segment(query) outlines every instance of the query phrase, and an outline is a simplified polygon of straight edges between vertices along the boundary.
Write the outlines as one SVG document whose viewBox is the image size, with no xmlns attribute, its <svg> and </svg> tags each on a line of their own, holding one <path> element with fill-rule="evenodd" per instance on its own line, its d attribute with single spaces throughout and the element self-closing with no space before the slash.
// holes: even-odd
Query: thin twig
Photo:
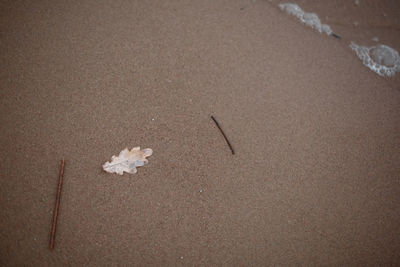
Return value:
<svg viewBox="0 0 400 267">
<path fill-rule="evenodd" d="M 335 33 L 332 33 L 331 35 L 336 38 L 339 39 L 341 39 L 341 36 Z"/>
<path fill-rule="evenodd" d="M 214 116 L 211 115 L 212 120 L 214 121 L 216 125 L 219 129 L 226 141 L 233 155 L 234 154 L 235 154 L 234 150 L 226 135 L 225 134 L 217 121 Z"/>
<path fill-rule="evenodd" d="M 65 163 L 64 159 L 62 160 L 61 161 L 61 165 L 60 169 L 59 178 L 58 184 L 57 193 L 54 211 L 53 218 L 52 226 L 50 236 L 49 249 L 52 250 L 54 249 L 55 236 L 56 230 L 57 220 L 60 202 L 61 197 L 61 193 L 63 178 L 64 169 Z"/>
</svg>

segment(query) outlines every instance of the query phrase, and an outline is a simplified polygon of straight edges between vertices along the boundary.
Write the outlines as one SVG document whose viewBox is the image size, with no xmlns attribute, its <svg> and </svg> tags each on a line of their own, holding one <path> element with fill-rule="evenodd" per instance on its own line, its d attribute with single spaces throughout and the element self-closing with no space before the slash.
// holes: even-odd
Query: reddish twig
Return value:
<svg viewBox="0 0 400 267">
<path fill-rule="evenodd" d="M 64 159 L 62 160 L 61 161 L 61 165 L 60 169 L 58 185 L 56 199 L 53 217 L 53 219 L 50 236 L 49 249 L 52 250 L 54 249 L 55 236 L 56 230 L 57 220 L 60 202 L 62 185 L 63 180 L 63 176 L 65 163 Z"/>
<path fill-rule="evenodd" d="M 234 150 L 226 135 L 225 134 L 217 121 L 214 116 L 211 115 L 212 120 L 214 121 L 216 125 L 219 129 L 227 143 L 233 155 L 234 154 L 235 154 Z"/>
</svg>

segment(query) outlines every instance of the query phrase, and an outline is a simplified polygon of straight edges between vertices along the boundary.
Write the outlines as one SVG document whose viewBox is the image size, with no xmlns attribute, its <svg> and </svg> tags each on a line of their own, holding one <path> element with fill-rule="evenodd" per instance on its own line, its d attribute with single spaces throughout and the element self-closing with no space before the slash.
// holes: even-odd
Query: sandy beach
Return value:
<svg viewBox="0 0 400 267">
<path fill-rule="evenodd" d="M 160 1 L 2 1 L 0 8 L 1 153 L 0 184 L 0 266 L 7 266 L 316 266 L 400 266 L 400 72 L 391 78 L 382 77 L 365 67 L 349 45 L 351 41 L 369 46 L 378 44 L 371 39 L 378 36 L 380 42 L 400 51 L 400 1 L 360 0 L 359 6 L 353 1 L 294 0 L 305 10 L 315 12 L 341 39 L 315 32 L 278 8 L 279 1 L 246 0 Z M 123 149 L 137 147 L 153 149 L 147 165 L 138 168 L 138 174 L 107 174 L 102 169 L 102 165 Z M 59 168 L 61 159 L 66 159 L 64 181 L 54 251 L 48 249 Z M 232 154 L 210 115 L 215 116 L 237 153 Z"/>
</svg>

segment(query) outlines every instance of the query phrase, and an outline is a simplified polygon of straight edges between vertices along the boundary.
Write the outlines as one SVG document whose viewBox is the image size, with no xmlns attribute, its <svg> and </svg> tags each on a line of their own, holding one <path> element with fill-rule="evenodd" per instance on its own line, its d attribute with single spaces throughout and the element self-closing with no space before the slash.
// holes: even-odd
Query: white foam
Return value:
<svg viewBox="0 0 400 267">
<path fill-rule="evenodd" d="M 381 45 L 369 47 L 360 46 L 351 41 L 350 47 L 355 51 L 358 56 L 363 62 L 363 64 L 381 76 L 394 76 L 396 72 L 400 72 L 400 57 L 398 52 L 392 48 L 385 45 Z"/>
<path fill-rule="evenodd" d="M 298 18 L 301 22 L 314 29 L 321 33 L 325 32 L 327 35 L 331 35 L 332 31 L 329 25 L 325 24 L 321 24 L 321 22 L 318 16 L 314 13 L 308 13 L 303 11 L 297 4 L 289 3 L 285 3 L 283 4 L 279 4 L 280 9 L 291 15 L 292 15 Z"/>
</svg>

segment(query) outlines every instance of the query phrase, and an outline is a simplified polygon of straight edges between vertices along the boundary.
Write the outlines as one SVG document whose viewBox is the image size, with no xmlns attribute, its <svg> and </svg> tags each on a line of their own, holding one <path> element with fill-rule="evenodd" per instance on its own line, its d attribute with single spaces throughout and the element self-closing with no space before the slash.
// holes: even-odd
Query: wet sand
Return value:
<svg viewBox="0 0 400 267">
<path fill-rule="evenodd" d="M 0 6 L 1 52 L 1 99 L 0 262 L 2 266 L 87 266 L 144 265 L 160 266 L 183 265 L 227 266 L 304 265 L 398 265 L 400 244 L 400 86 L 400 75 L 390 79 L 380 77 L 365 67 L 348 46 L 351 40 L 373 46 L 371 38 L 378 34 L 382 42 L 400 51 L 398 4 L 394 1 L 375 2 L 361 0 L 359 7 L 348 1 L 334 1 L 335 5 L 324 6 L 317 1 L 298 1 L 305 11 L 315 11 L 342 39 L 320 35 L 279 10 L 277 1 L 207 1 L 114 1 L 107 3 L 80 1 L 3 2 Z M 138 168 L 138 174 L 121 176 L 103 173 L 101 165 L 126 147 L 153 148 L 148 165 Z M 63 189 L 54 252 L 49 251 L 48 244 L 60 162 L 63 157 L 66 161 Z M 215 115 L 237 153 L 232 154 L 210 116 Z M 358 26 L 351 25 L 353 15 L 359 22 Z"/>
</svg>

